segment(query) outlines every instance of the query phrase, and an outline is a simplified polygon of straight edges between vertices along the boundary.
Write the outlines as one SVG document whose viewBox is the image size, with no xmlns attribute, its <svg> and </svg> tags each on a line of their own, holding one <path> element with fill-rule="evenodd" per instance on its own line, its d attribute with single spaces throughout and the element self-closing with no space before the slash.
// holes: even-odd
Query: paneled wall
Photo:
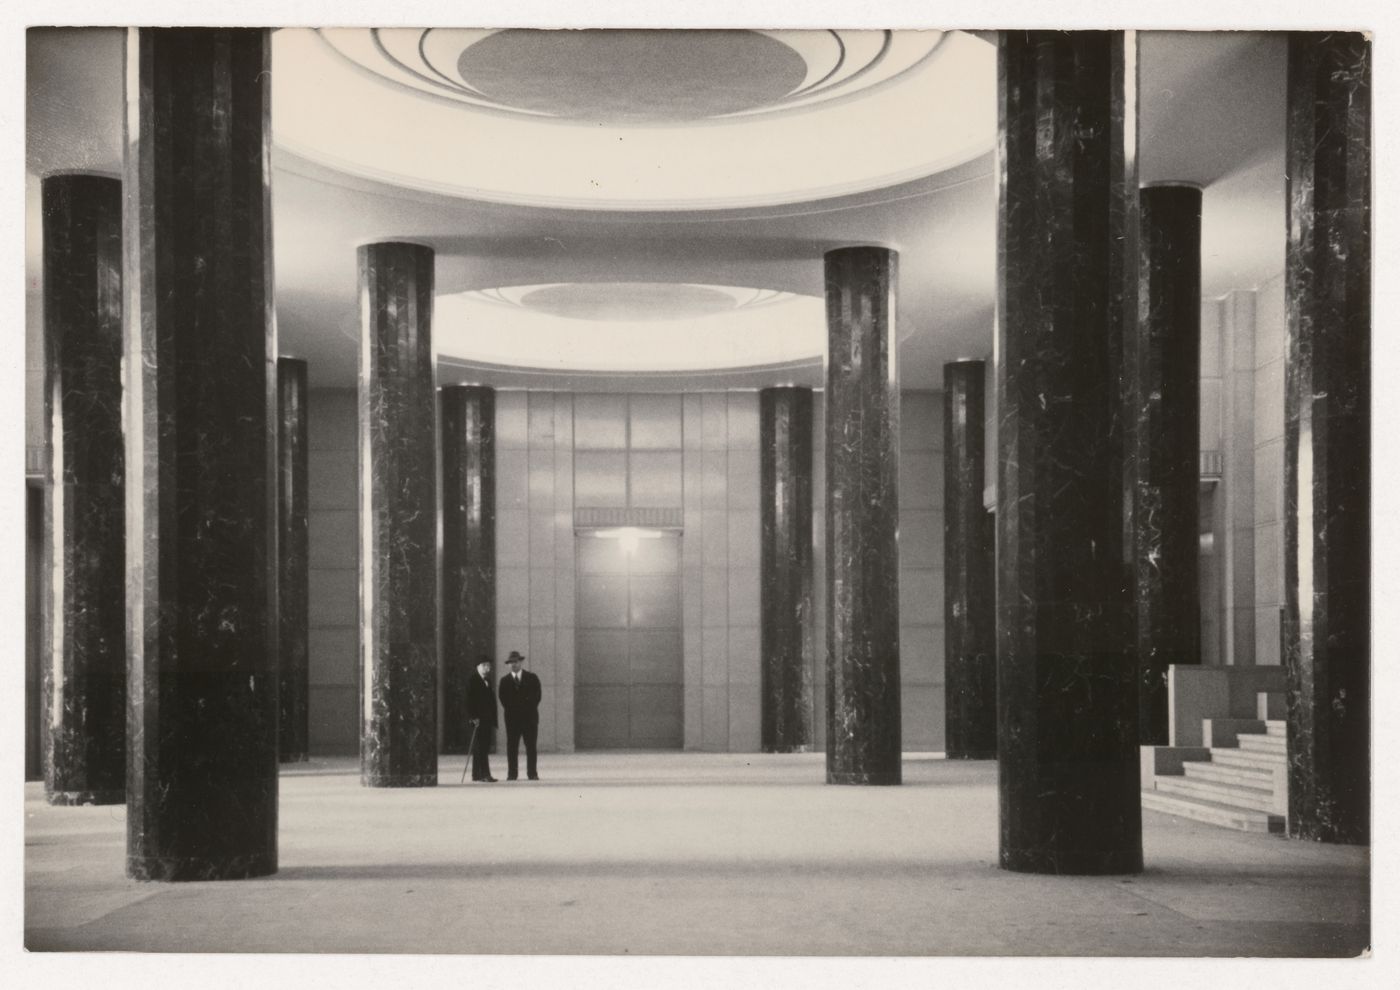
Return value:
<svg viewBox="0 0 1400 990">
<path fill-rule="evenodd" d="M 1236 665 L 1277 665 L 1281 663 L 1280 612 L 1283 602 L 1282 542 L 1284 361 L 1286 340 L 1282 273 L 1251 290 L 1234 291 L 1202 305 L 1202 373 L 1201 450 L 1220 450 L 1223 475 L 1213 497 L 1214 542 L 1208 563 L 1213 572 L 1203 578 L 1203 662 Z"/>
<path fill-rule="evenodd" d="M 1221 556 L 1225 551 L 1226 518 L 1223 489 L 1217 476 L 1214 482 L 1203 484 L 1200 506 L 1200 527 L 1211 536 L 1210 546 L 1202 548 L 1199 564 L 1199 582 L 1201 607 L 1201 663 L 1211 665 L 1223 664 L 1226 651 L 1224 643 L 1225 621 L 1223 571 Z M 1223 307 L 1219 300 L 1206 300 L 1201 305 L 1200 375 L 1200 449 L 1203 453 L 1203 461 L 1208 460 L 1218 467 L 1224 459 L 1222 423 L 1224 400 L 1222 317 Z"/>
<path fill-rule="evenodd" d="M 748 752 L 759 750 L 759 466 L 757 393 L 751 391 L 629 396 L 500 390 L 496 405 L 497 552 L 497 661 L 518 648 L 542 681 L 540 747 L 567 752 L 574 748 L 576 508 L 584 515 L 628 510 L 676 514 L 680 522 L 684 684 L 684 744 L 687 749 Z M 355 753 L 358 745 L 357 683 L 356 403 L 354 389 L 315 389 L 309 397 L 311 748 L 316 754 Z M 905 748 L 912 751 L 943 749 L 942 513 L 942 394 L 910 391 L 903 396 L 900 477 L 901 631 Z M 825 745 L 825 524 L 823 406 L 820 392 L 814 404 L 814 559 L 815 597 L 814 748 Z"/>
<path fill-rule="evenodd" d="M 1254 422 L 1254 641 L 1253 662 L 1258 665 L 1278 665 L 1282 663 L 1280 614 L 1284 604 L 1283 581 L 1283 523 L 1284 401 L 1286 340 L 1286 318 L 1284 306 L 1284 277 L 1281 273 L 1256 289 L 1254 335 L 1255 341 Z"/>
<path fill-rule="evenodd" d="M 684 468 L 682 562 L 683 641 L 685 668 L 686 748 L 716 751 L 756 751 L 760 748 L 759 579 L 759 421 L 757 392 L 688 394 L 683 400 Z"/>
<path fill-rule="evenodd" d="M 357 528 L 357 405 L 355 389 L 312 389 L 308 397 L 309 618 L 309 750 L 315 754 L 358 753 L 358 551 Z"/>
<path fill-rule="evenodd" d="M 521 651 L 543 684 L 538 745 L 545 750 L 574 750 L 574 673 L 575 543 L 573 513 L 575 498 L 575 412 L 573 395 L 549 392 L 498 391 L 496 399 L 497 615 L 496 675 L 503 674 L 502 660 L 512 649 Z M 585 498 L 590 477 L 578 478 Z"/>
<path fill-rule="evenodd" d="M 1220 661 L 1229 665 L 1253 663 L 1255 614 L 1253 549 L 1254 541 L 1254 334 L 1255 292 L 1235 291 L 1215 302 L 1211 321 L 1218 329 L 1221 392 L 1220 439 L 1222 474 L 1217 500 L 1218 527 L 1215 534 L 1221 609 Z"/>
<path fill-rule="evenodd" d="M 943 393 L 904 391 L 901 397 L 901 422 L 899 478 L 899 550 L 901 685 L 903 746 L 906 751 L 943 751 L 945 744 L 943 514 Z"/>
</svg>

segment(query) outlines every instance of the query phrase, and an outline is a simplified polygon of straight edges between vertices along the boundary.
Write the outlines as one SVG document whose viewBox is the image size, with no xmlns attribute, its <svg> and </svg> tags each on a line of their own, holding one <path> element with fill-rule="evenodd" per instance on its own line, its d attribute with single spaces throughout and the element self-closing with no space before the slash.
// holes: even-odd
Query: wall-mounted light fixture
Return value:
<svg viewBox="0 0 1400 990">
<path fill-rule="evenodd" d="M 659 539 L 662 535 L 661 531 L 626 527 L 612 529 L 600 529 L 594 531 L 594 537 L 602 539 L 617 539 L 623 552 L 629 556 L 635 552 L 641 539 Z"/>
</svg>

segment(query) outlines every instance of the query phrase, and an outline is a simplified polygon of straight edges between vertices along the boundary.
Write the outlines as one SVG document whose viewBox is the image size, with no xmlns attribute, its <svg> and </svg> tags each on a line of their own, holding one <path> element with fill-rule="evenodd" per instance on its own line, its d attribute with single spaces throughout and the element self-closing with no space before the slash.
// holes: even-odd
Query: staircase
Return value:
<svg viewBox="0 0 1400 990">
<path fill-rule="evenodd" d="M 1249 832 L 1280 833 L 1285 831 L 1287 803 L 1286 728 L 1282 719 L 1203 719 L 1204 747 L 1181 753 L 1174 766 L 1158 768 L 1143 780 L 1142 807 L 1228 828 Z M 1260 714 L 1266 714 L 1265 703 L 1261 697 Z"/>
</svg>

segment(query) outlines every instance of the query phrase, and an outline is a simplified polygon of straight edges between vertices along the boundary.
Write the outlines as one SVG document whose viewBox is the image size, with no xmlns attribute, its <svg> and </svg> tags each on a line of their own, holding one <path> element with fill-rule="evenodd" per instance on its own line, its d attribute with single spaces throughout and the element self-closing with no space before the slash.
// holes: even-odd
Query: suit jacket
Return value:
<svg viewBox="0 0 1400 990">
<path fill-rule="evenodd" d="M 526 670 L 521 672 L 519 686 L 516 685 L 514 676 L 509 674 L 501 678 L 499 683 L 500 701 L 507 720 L 514 724 L 530 724 L 538 721 L 538 708 L 541 698 L 541 684 L 539 678 L 530 671 Z"/>
<path fill-rule="evenodd" d="M 473 671 L 468 681 L 467 698 L 467 718 L 479 720 L 483 727 L 495 727 L 497 723 L 497 710 L 495 694 L 490 684 L 481 677 L 479 673 Z"/>
</svg>

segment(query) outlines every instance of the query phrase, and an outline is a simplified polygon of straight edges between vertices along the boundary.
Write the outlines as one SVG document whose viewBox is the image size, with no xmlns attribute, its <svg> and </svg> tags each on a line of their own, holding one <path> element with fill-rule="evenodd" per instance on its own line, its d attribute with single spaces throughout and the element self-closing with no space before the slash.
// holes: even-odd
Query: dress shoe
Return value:
<svg viewBox="0 0 1400 990">
<path fill-rule="evenodd" d="M 480 778 L 473 778 L 474 782 L 497 782 L 498 779 L 493 777 L 484 777 Z"/>
<path fill-rule="evenodd" d="M 518 776 L 514 775 L 510 775 L 505 779 L 508 781 L 514 781 L 518 780 Z"/>
<path fill-rule="evenodd" d="M 540 779 L 538 775 L 529 775 L 528 779 L 532 781 L 537 781 Z"/>
</svg>

